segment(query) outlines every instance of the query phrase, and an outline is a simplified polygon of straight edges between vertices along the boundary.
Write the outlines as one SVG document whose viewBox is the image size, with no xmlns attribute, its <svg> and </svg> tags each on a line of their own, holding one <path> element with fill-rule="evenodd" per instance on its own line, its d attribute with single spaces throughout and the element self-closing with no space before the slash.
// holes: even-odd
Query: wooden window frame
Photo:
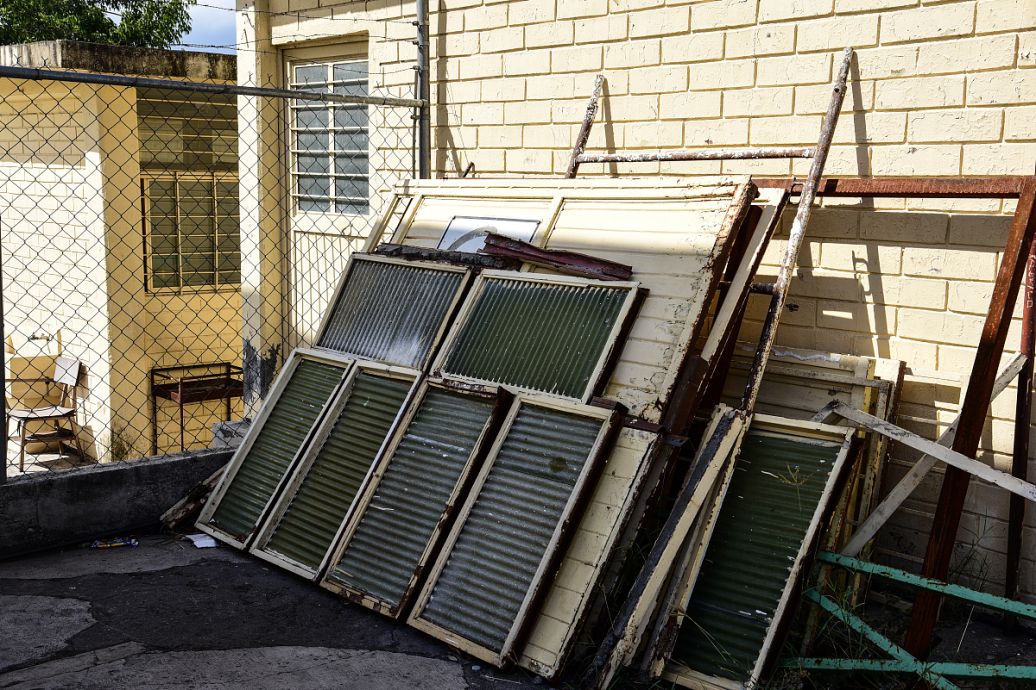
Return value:
<svg viewBox="0 0 1036 690">
<path fill-rule="evenodd" d="M 316 580 L 324 570 L 331 555 L 357 504 L 397 429 L 408 409 L 415 393 L 421 382 L 421 372 L 417 370 L 364 360 L 355 360 L 324 414 L 313 431 L 283 482 L 277 498 L 267 508 L 261 525 L 248 551 L 259 558 L 307 579 Z M 340 523 L 319 566 L 314 569 L 268 548 L 269 541 L 309 472 L 350 398 L 356 378 L 362 372 L 370 372 L 384 376 L 410 382 L 410 387 L 368 471 L 343 519 Z"/>
<path fill-rule="evenodd" d="M 635 306 L 644 294 L 639 283 L 634 281 L 604 281 L 551 274 L 495 270 L 484 270 L 476 276 L 456 316 L 431 367 L 434 376 L 479 385 L 499 386 L 534 396 L 543 396 L 584 403 L 588 403 L 610 374 L 609 369 L 614 367 L 616 357 L 625 343 L 624 333 L 628 332 L 636 313 Z M 460 334 L 471 318 L 474 309 L 488 282 L 492 280 L 581 287 L 599 287 L 618 290 L 626 290 L 627 294 L 617 315 L 585 388 L 579 396 L 555 394 L 506 382 L 489 381 L 446 371 L 443 368 L 459 339 Z"/>
<path fill-rule="evenodd" d="M 756 413 L 745 433 L 745 438 L 753 430 L 777 436 L 793 436 L 804 441 L 813 440 L 842 445 L 836 456 L 816 509 L 798 551 L 755 662 L 747 680 L 743 682 L 704 674 L 682 666 L 677 666 L 668 659 L 663 666 L 657 658 L 652 660 L 652 671 L 662 670 L 662 678 L 685 687 L 718 687 L 732 690 L 758 686 L 778 651 L 775 641 L 782 629 L 783 620 L 796 597 L 801 579 L 805 574 L 806 557 L 813 548 L 818 537 L 825 512 L 824 508 L 834 500 L 849 457 L 856 429 Z M 678 599 L 680 610 L 687 610 L 711 534 L 710 528 L 699 546 L 700 555 L 694 559 L 694 566 L 679 575 L 681 582 Z M 715 502 L 709 509 L 707 523 L 714 526 L 719 516 L 730 480 L 728 476 L 723 482 Z M 733 473 L 735 463 L 730 466 Z"/>
<path fill-rule="evenodd" d="M 423 261 L 412 261 L 357 252 L 353 252 L 350 256 L 324 313 L 316 333 L 314 349 L 324 352 L 331 352 L 342 354 L 340 351 L 318 345 L 329 328 L 334 311 L 345 289 L 346 284 L 355 263 L 360 261 L 386 264 L 462 274 L 462 277 L 443 319 L 430 344 L 428 353 L 416 368 L 422 371 L 426 370 L 430 361 L 434 359 L 465 295 L 471 282 L 472 271 L 466 267 Z M 347 354 L 359 360 L 359 356 Z"/>
<path fill-rule="evenodd" d="M 534 396 L 515 390 L 515 396 L 493 444 L 435 561 L 407 619 L 409 625 L 485 662 L 501 667 L 513 659 L 521 636 L 526 633 L 542 598 L 549 590 L 553 573 L 567 549 L 569 539 L 577 526 L 575 517 L 588 499 L 610 451 L 626 411 L 618 405 L 612 408 L 585 405 L 547 396 Z M 550 409 L 600 420 L 602 425 L 573 487 L 507 636 L 500 650 L 489 649 L 421 617 L 463 529 L 521 409 L 525 405 Z"/>
<path fill-rule="evenodd" d="M 355 359 L 334 353 L 306 348 L 297 348 L 291 354 L 281 370 L 257 416 L 250 426 L 240 446 L 236 449 L 221 478 L 202 510 L 196 525 L 199 530 L 235 548 L 244 549 L 253 540 L 269 509 L 277 500 L 288 477 L 299 460 L 307 450 L 315 432 L 321 425 L 329 410 L 340 393 L 355 363 Z M 251 533 L 243 540 L 229 534 L 209 523 L 218 508 L 220 502 L 234 480 L 256 439 L 291 378 L 302 360 L 315 361 L 342 367 L 340 378 L 331 395 L 325 403 L 277 486 L 261 512 L 258 520 Z"/>
<path fill-rule="evenodd" d="M 389 446 L 376 464 L 364 491 L 357 499 L 356 506 L 326 564 L 320 586 L 350 601 L 398 620 L 412 601 L 418 586 L 432 556 L 437 552 L 460 501 L 468 492 L 474 475 L 483 462 L 496 438 L 505 414 L 510 411 L 512 396 L 505 389 L 473 386 L 461 388 L 444 381 L 427 379 L 421 385 L 403 419 L 396 428 Z M 494 407 L 486 421 L 444 506 L 439 519 L 422 553 L 399 602 L 392 603 L 360 589 L 331 580 L 330 576 L 348 548 L 385 474 L 391 466 L 399 446 L 410 427 L 428 393 L 433 389 L 495 401 Z"/>
</svg>

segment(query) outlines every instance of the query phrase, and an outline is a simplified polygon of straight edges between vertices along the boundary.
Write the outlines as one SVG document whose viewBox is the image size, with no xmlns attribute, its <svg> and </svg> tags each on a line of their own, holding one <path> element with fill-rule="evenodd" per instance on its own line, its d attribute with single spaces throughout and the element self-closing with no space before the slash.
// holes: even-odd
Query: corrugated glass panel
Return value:
<svg viewBox="0 0 1036 690">
<path fill-rule="evenodd" d="M 747 433 L 712 537 L 672 656 L 674 660 L 697 672 L 742 681 L 747 680 L 757 660 L 780 599 L 842 445 L 835 443 L 824 443 L 751 430 Z"/>
<path fill-rule="evenodd" d="M 485 282 L 451 348 L 442 368 L 444 372 L 458 376 L 576 398 L 581 398 L 592 383 L 591 378 L 611 343 L 610 335 L 629 293 L 630 288 L 593 285 L 558 284 L 535 281 L 488 278 Z"/>
<path fill-rule="evenodd" d="M 334 305 L 326 328 L 319 341 L 320 346 L 368 359 L 420 369 L 429 355 L 464 277 L 464 273 L 419 266 L 357 259 L 353 263 L 341 293 Z"/>
<path fill-rule="evenodd" d="M 527 593 L 532 589 L 537 568 L 548 553 L 548 545 L 603 425 L 602 420 L 530 405 L 522 405 L 469 512 L 420 617 L 440 627 L 493 651 L 501 652 Z"/>
<path fill-rule="evenodd" d="M 380 600 L 393 607 L 401 603 L 409 588 L 411 577 L 423 562 L 422 557 L 459 482 L 462 478 L 484 428 L 490 419 L 494 404 L 493 400 L 430 387 L 401 438 L 339 563 L 329 574 L 330 580 Z"/>
<path fill-rule="evenodd" d="M 271 410 L 209 522 L 219 529 L 243 540 L 254 528 L 264 508 L 301 447 L 348 367 L 314 360 L 301 359 L 275 401 Z"/>
<path fill-rule="evenodd" d="M 322 561 L 405 400 L 413 381 L 384 377 L 362 370 L 354 377 L 344 407 L 266 545 L 265 550 L 274 552 L 315 570 Z"/>
</svg>

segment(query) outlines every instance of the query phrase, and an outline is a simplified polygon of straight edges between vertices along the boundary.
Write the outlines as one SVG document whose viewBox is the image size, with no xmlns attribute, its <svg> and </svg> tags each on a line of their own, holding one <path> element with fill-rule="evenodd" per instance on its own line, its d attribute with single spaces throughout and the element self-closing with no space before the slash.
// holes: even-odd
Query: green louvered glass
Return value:
<svg viewBox="0 0 1036 690">
<path fill-rule="evenodd" d="M 442 366 L 443 373 L 471 379 L 581 399 L 595 382 L 594 376 L 611 346 L 613 329 L 621 315 L 632 288 L 565 284 L 501 278 L 486 279 Z"/>
</svg>

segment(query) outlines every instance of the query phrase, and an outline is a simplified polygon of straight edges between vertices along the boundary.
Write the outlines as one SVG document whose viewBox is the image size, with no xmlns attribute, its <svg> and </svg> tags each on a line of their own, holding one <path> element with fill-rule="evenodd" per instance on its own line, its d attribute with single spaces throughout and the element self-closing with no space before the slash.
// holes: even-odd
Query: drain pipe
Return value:
<svg viewBox="0 0 1036 690">
<path fill-rule="evenodd" d="M 418 108 L 418 177 L 422 179 L 431 178 L 430 84 L 429 29 L 429 17 L 428 0 L 416 0 L 417 54 L 417 84 L 418 88 L 417 99 L 423 102 Z"/>
</svg>

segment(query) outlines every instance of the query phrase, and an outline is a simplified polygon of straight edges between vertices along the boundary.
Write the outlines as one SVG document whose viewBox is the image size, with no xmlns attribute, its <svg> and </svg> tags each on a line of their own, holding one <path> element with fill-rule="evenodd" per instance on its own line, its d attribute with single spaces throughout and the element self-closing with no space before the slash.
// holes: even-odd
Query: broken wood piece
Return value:
<svg viewBox="0 0 1036 690">
<path fill-rule="evenodd" d="M 383 243 L 375 248 L 371 254 L 411 261 L 429 261 L 446 263 L 471 268 L 476 268 L 506 270 L 518 270 L 521 266 L 521 261 L 513 258 L 484 254 L 480 254 L 388 243 Z"/>
<path fill-rule="evenodd" d="M 160 519 L 163 525 L 169 529 L 174 530 L 186 523 L 193 524 L 199 515 L 208 498 L 226 469 L 226 464 L 190 490 L 184 497 L 161 515 Z"/>
<path fill-rule="evenodd" d="M 628 281 L 632 277 L 633 271 L 631 266 L 577 252 L 555 249 L 546 249 L 527 242 L 495 234 L 488 234 L 485 238 L 485 244 L 480 252 L 486 255 L 519 261 L 549 268 L 569 275 L 606 280 Z"/>
<path fill-rule="evenodd" d="M 662 586 L 669 577 L 672 565 L 722 471 L 736 454 L 748 422 L 744 414 L 721 405 L 715 411 L 695 457 L 691 471 L 659 536 L 634 582 L 623 606 L 598 650 L 587 676 L 587 687 L 608 688 L 621 667 L 628 664 L 640 645 L 644 632 L 651 622 Z"/>
<path fill-rule="evenodd" d="M 892 515 L 923 481 L 932 468 L 940 461 L 927 453 L 922 456 L 894 487 L 860 526 L 847 544 L 841 551 L 843 555 L 856 557 Z M 994 383 L 991 400 L 996 399 L 1016 377 L 1024 365 L 1027 358 L 1019 353 L 1004 366 Z M 948 447 L 953 441 L 960 419 L 959 415 L 941 435 L 937 441 L 939 445 Z M 823 409 L 831 413 L 835 413 L 833 403 Z"/>
<path fill-rule="evenodd" d="M 833 410 L 840 416 L 860 426 L 870 429 L 891 439 L 925 453 L 947 464 L 1032 501 L 1036 501 L 1036 486 L 960 453 L 890 423 L 838 402 Z"/>
</svg>

